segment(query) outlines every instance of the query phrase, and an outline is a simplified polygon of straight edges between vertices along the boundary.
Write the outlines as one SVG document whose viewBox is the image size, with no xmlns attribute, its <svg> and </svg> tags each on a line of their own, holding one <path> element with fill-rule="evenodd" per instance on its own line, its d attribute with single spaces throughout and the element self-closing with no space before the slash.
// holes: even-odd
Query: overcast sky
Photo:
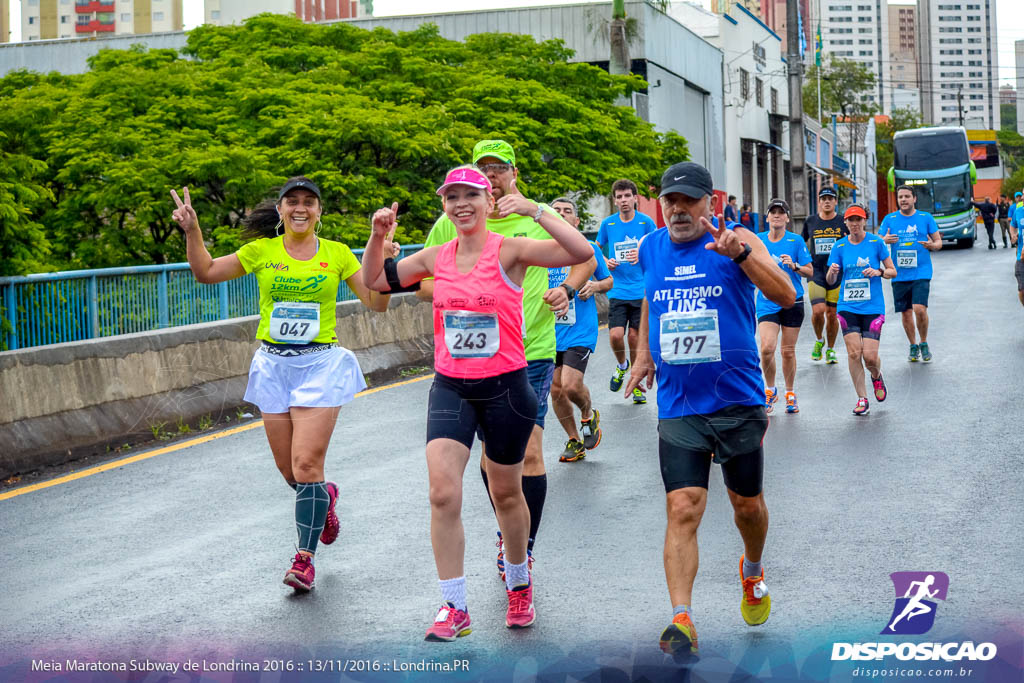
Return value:
<svg viewBox="0 0 1024 683">
<path fill-rule="evenodd" d="M 520 6 L 531 6 L 573 3 L 573 0 L 374 0 L 374 14 L 378 16 L 423 13 L 435 11 L 465 11 Z M 1015 76 L 1014 41 L 1024 39 L 1024 0 L 997 0 L 997 37 L 1000 84 L 1013 83 Z M 184 21 L 186 30 L 202 23 L 204 16 L 204 0 L 184 0 Z M 11 0 L 13 41 L 20 40 L 21 22 L 19 0 Z M 911 0 L 900 0 L 891 4 L 916 4 Z M 710 0 L 702 0 L 705 6 L 710 7 Z M 587 3 L 592 0 L 580 0 Z"/>
</svg>

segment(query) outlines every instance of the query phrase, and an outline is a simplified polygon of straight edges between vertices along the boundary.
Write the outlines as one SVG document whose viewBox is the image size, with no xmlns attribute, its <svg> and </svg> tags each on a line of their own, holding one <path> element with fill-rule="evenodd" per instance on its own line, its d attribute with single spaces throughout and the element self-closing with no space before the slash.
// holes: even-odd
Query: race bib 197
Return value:
<svg viewBox="0 0 1024 683">
<path fill-rule="evenodd" d="M 273 340 L 280 343 L 299 344 L 310 343 L 320 332 L 320 304 L 312 302 L 275 302 L 271 313 L 269 328 L 270 335 Z"/>
<path fill-rule="evenodd" d="M 497 315 L 493 314 L 464 311 L 444 311 L 443 318 L 445 343 L 453 359 L 482 358 L 492 357 L 497 353 L 500 343 L 500 338 Z"/>
<path fill-rule="evenodd" d="M 721 351 L 717 309 L 709 309 L 704 311 L 670 312 L 662 314 L 659 320 L 661 357 L 665 363 L 676 365 L 721 361 Z"/>
</svg>

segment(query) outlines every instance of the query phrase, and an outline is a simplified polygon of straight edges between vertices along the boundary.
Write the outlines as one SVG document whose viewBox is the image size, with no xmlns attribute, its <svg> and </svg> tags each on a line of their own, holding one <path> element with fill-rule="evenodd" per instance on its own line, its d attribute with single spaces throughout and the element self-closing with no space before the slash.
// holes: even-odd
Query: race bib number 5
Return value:
<svg viewBox="0 0 1024 683">
<path fill-rule="evenodd" d="M 311 302 L 275 302 L 270 316 L 270 335 L 273 340 L 280 343 L 299 344 L 310 343 L 320 332 L 320 304 Z"/>
<path fill-rule="evenodd" d="M 871 295 L 869 282 L 868 278 L 848 279 L 844 285 L 844 302 L 850 302 L 870 301 Z"/>
<path fill-rule="evenodd" d="M 630 258 L 635 258 L 638 247 L 638 240 L 626 240 L 628 241 L 619 242 L 614 244 L 614 258 L 620 262 L 629 262 Z"/>
<path fill-rule="evenodd" d="M 495 356 L 499 348 L 500 339 L 497 314 L 478 313 L 465 311 L 445 311 L 443 317 L 445 343 L 453 359 L 484 358 Z"/>
<path fill-rule="evenodd" d="M 718 313 L 715 308 L 703 311 L 679 312 L 664 313 L 660 318 L 660 345 L 662 360 L 668 364 L 677 365 L 721 361 L 720 337 L 718 321 Z"/>
</svg>

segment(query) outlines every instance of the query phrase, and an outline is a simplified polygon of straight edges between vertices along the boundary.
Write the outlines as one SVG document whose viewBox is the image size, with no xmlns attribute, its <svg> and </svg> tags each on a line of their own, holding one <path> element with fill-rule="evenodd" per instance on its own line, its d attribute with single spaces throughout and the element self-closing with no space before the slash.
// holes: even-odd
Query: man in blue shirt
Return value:
<svg viewBox="0 0 1024 683">
<path fill-rule="evenodd" d="M 894 311 L 901 314 L 903 326 L 910 344 L 909 362 L 917 362 L 919 357 L 925 363 L 931 362 L 932 356 L 927 341 L 929 322 L 927 307 L 932 273 L 931 252 L 942 249 L 942 240 L 936 223 L 931 214 L 916 210 L 916 193 L 911 186 L 901 185 L 895 190 L 899 211 L 888 214 L 883 220 L 878 233 L 890 247 L 892 259 L 897 269 L 897 274 L 892 283 Z"/>
<path fill-rule="evenodd" d="M 593 273 L 577 291 L 564 281 L 570 271 L 569 267 L 549 268 L 549 287 L 565 287 L 570 300 L 568 309 L 556 315 L 555 327 L 556 337 L 555 366 L 550 393 L 552 408 L 569 438 L 559 462 L 573 462 L 584 459 L 587 451 L 598 447 L 602 437 L 599 411 L 592 407 L 590 392 L 583 381 L 589 358 L 595 350 L 598 336 L 598 313 L 594 294 L 609 291 L 612 286 L 612 278 L 598 244 L 590 242 L 595 252 L 596 266 L 591 269 Z M 571 226 L 578 227 L 579 219 L 575 202 L 567 197 L 560 197 L 550 204 Z M 578 431 L 574 418 L 573 404 L 580 409 L 581 421 Z"/>
<path fill-rule="evenodd" d="M 739 222 L 739 216 L 737 206 L 737 199 L 735 195 L 729 195 L 728 198 L 727 203 L 724 209 L 724 216 L 726 221 L 733 222 Z"/>
<path fill-rule="evenodd" d="M 635 359 L 637 351 L 637 334 L 640 322 L 641 302 L 644 295 L 643 273 L 637 258 L 638 244 L 643 237 L 657 228 L 650 217 L 637 211 L 637 185 L 628 179 L 620 179 L 612 185 L 612 198 L 619 212 L 606 218 L 601 223 L 596 242 L 606 251 L 607 265 L 612 274 L 614 283 L 608 294 L 609 304 L 609 335 L 610 345 L 617 362 L 617 368 L 609 384 L 611 391 L 616 392 L 621 388 L 626 370 Z M 638 386 L 632 396 L 634 404 L 646 403 L 646 397 Z M 628 337 L 629 361 L 625 354 L 625 344 Z"/>
<path fill-rule="evenodd" d="M 768 425 L 755 336 L 755 288 L 783 309 L 795 305 L 793 284 L 756 235 L 738 224 L 711 218 L 716 203 L 711 176 L 705 168 L 689 161 L 672 165 L 663 175 L 659 200 L 667 227 L 644 237 L 637 254 L 645 277 L 637 357 L 625 390 L 627 394 L 644 381 L 650 389 L 657 376 L 658 438 L 660 469 L 666 493 L 667 525 L 663 564 L 674 613 L 672 623 L 663 631 L 659 646 L 677 658 L 697 653 L 697 636 L 689 611 L 698 564 L 697 531 L 707 503 L 711 462 L 720 464 L 744 548 L 739 565 L 741 584 L 741 615 L 749 626 L 765 623 L 772 608 L 761 561 L 768 527 L 768 514 L 762 490 L 764 463 L 763 438 Z"/>
</svg>

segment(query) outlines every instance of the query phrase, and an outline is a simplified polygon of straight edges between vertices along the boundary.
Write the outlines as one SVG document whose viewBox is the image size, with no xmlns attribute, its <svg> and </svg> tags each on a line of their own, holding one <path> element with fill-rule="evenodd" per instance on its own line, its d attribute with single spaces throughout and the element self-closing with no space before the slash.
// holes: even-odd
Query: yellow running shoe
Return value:
<svg viewBox="0 0 1024 683">
<path fill-rule="evenodd" d="M 698 640 L 696 631 L 688 613 L 683 613 L 675 616 L 671 624 L 665 628 L 660 638 L 659 646 L 662 651 L 676 658 L 685 658 L 698 653 Z"/>
<path fill-rule="evenodd" d="M 768 619 L 771 609 L 771 602 L 768 590 L 764 580 L 764 572 L 763 568 L 760 576 L 743 578 L 743 556 L 741 556 L 739 570 L 742 585 L 741 614 L 748 625 L 761 625 Z"/>
</svg>

